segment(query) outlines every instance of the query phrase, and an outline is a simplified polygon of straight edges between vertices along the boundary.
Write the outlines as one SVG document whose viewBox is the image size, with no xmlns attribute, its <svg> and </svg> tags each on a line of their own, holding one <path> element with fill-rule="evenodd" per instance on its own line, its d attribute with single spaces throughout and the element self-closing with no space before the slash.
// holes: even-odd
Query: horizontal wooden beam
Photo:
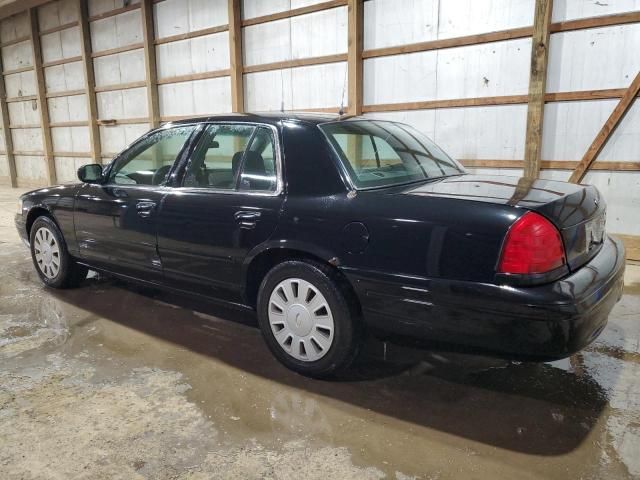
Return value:
<svg viewBox="0 0 640 480">
<path fill-rule="evenodd" d="M 306 66 L 317 65 L 347 61 L 347 53 L 342 54 L 336 54 L 324 56 L 290 60 L 249 66 L 244 66 L 243 71 L 245 74 L 259 72 Z"/>
<path fill-rule="evenodd" d="M 141 43 L 137 43 L 125 46 L 91 53 L 91 58 L 96 58 L 106 56 L 113 55 L 130 51 L 144 48 L 144 43 L 140 42 Z"/>
<path fill-rule="evenodd" d="M 46 98 L 53 98 L 69 96 L 73 96 L 82 95 L 86 94 L 86 91 L 83 89 L 79 89 L 77 90 L 72 90 L 53 92 L 47 92 L 46 94 Z"/>
<path fill-rule="evenodd" d="M 55 152 L 53 153 L 54 157 L 59 157 L 78 158 L 91 158 L 91 152 Z"/>
<path fill-rule="evenodd" d="M 82 60 L 82 56 L 77 56 L 73 57 L 70 57 L 57 60 L 49 62 L 44 62 L 42 65 L 43 68 L 51 67 L 70 63 L 83 61 Z"/>
<path fill-rule="evenodd" d="M 140 4 L 134 4 L 127 6 L 116 9 L 96 15 L 92 16 L 91 15 L 88 19 L 89 22 L 93 22 L 99 20 L 122 14 L 131 11 L 140 9 Z"/>
<path fill-rule="evenodd" d="M 50 122 L 50 126 L 51 128 L 62 127 L 75 127 L 88 126 L 89 122 L 87 121 L 66 121 L 64 122 Z"/>
<path fill-rule="evenodd" d="M 131 82 L 120 84 L 109 85 L 101 86 L 96 86 L 94 90 L 96 93 L 112 91 L 120 90 L 124 90 L 136 88 L 146 87 L 146 81 L 141 81 Z"/>
<path fill-rule="evenodd" d="M 22 156 L 42 156 L 44 155 L 44 151 L 40 150 L 27 151 L 21 150 L 13 150 L 13 154 L 15 155 Z"/>
<path fill-rule="evenodd" d="M 522 38 L 530 37 L 532 33 L 532 27 L 523 27 L 519 28 L 504 30 L 466 36 L 415 43 L 382 48 L 372 49 L 363 51 L 363 58 L 372 58 L 377 57 L 411 53 L 472 45 Z"/>
<path fill-rule="evenodd" d="M 243 20 L 242 21 L 242 27 L 245 27 L 258 24 L 265 23 L 288 18 L 335 8 L 347 5 L 347 0 L 332 0 L 316 4 L 266 15 Z"/>
<path fill-rule="evenodd" d="M 24 36 L 22 37 L 18 37 L 12 40 L 7 41 L 3 43 L 0 43 L 0 48 L 2 48 L 10 46 L 30 40 L 30 36 Z"/>
<path fill-rule="evenodd" d="M 498 105 L 521 104 L 527 104 L 528 95 L 513 95 L 511 96 L 477 97 L 473 98 L 453 99 L 435 100 L 387 104 L 363 105 L 363 113 L 414 110 L 448 108 Z"/>
<path fill-rule="evenodd" d="M 337 106 L 335 107 L 325 107 L 311 108 L 299 109 L 295 109 L 285 110 L 288 112 L 297 112 L 306 113 L 304 112 L 313 113 L 331 113 L 338 114 L 341 107 Z"/>
<path fill-rule="evenodd" d="M 149 124 L 149 117 L 136 117 L 138 118 L 116 119 L 98 119 L 97 121 L 98 125 L 103 126 L 110 126 L 132 124 Z"/>
<path fill-rule="evenodd" d="M 38 122 L 34 124 L 10 124 L 8 128 L 12 130 L 25 129 L 32 129 L 41 128 L 41 126 Z"/>
<path fill-rule="evenodd" d="M 520 169 L 524 168 L 524 160 L 501 160 L 479 159 L 463 159 L 459 161 L 466 167 L 473 168 L 495 168 Z M 618 161 L 603 161 L 593 165 L 591 169 L 602 171 L 640 171 L 640 162 Z M 570 170 L 574 170 L 579 163 L 578 161 L 560 160 L 541 160 L 541 169 Z"/>
<path fill-rule="evenodd" d="M 39 36 L 44 36 L 53 33 L 61 31 L 78 26 L 79 25 L 78 21 L 74 21 L 54 27 L 48 29 L 42 30 L 39 31 Z"/>
<path fill-rule="evenodd" d="M 621 25 L 640 22 L 640 11 L 629 12 L 602 16 L 590 17 L 581 19 L 552 23 L 550 27 L 551 33 L 565 32 L 570 31 L 611 26 Z"/>
<path fill-rule="evenodd" d="M 13 103 L 29 101 L 37 100 L 37 95 L 29 95 L 27 96 L 11 97 L 7 97 L 6 100 L 7 103 Z"/>
<path fill-rule="evenodd" d="M 367 50 L 363 51 L 363 58 L 370 58 L 403 54 L 481 44 L 530 37 L 533 32 L 533 27 L 520 27 L 518 28 L 508 29 L 459 37 L 421 42 Z M 553 23 L 549 26 L 551 33 L 563 32 L 584 29 L 620 25 L 640 22 L 640 12 L 630 12 L 617 14 Z"/>
<path fill-rule="evenodd" d="M 5 76 L 16 74 L 34 70 L 34 66 L 25 66 L 27 67 L 23 67 L 11 70 L 6 70 L 1 73 Z"/>
<path fill-rule="evenodd" d="M 157 85 L 178 83 L 184 82 L 222 77 L 230 75 L 230 70 L 228 69 L 221 70 L 183 75 L 158 79 Z"/>
<path fill-rule="evenodd" d="M 211 27 L 186 33 L 173 35 L 165 37 L 155 39 L 153 44 L 158 45 L 180 41 L 199 37 L 224 32 L 229 30 L 229 25 L 221 25 L 219 26 Z"/>
<path fill-rule="evenodd" d="M 364 105 L 363 110 L 364 113 L 430 109 L 449 108 L 485 106 L 493 106 L 519 104 L 526 104 L 528 100 L 528 95 L 512 95 L 508 96 L 478 97 L 455 99 L 432 100 L 415 102 L 409 102 L 386 104 Z M 545 102 L 581 101 L 590 100 L 612 99 L 621 98 L 626 89 L 605 89 L 601 90 L 591 90 L 568 92 L 545 93 L 544 98 Z"/>
</svg>

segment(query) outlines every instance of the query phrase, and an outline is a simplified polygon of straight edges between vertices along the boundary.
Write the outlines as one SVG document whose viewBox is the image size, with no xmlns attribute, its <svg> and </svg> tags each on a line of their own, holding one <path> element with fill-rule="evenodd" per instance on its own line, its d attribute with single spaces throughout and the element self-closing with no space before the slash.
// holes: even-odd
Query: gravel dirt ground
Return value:
<svg viewBox="0 0 640 480">
<path fill-rule="evenodd" d="M 306 379 L 283 368 L 271 357 L 250 314 L 134 286 L 94 275 L 78 290 L 56 291 L 44 288 L 35 274 L 28 251 L 15 234 L 13 219 L 19 189 L 0 188 L 0 475 L 1 479 L 210 479 L 214 478 L 341 479 L 458 479 L 462 478 L 521 479 L 640 479 L 640 267 L 628 265 L 624 296 L 611 315 L 607 329 L 591 347 L 567 360 L 542 364 L 517 363 L 479 357 L 414 351 L 372 342 L 349 376 L 333 382 Z"/>
</svg>

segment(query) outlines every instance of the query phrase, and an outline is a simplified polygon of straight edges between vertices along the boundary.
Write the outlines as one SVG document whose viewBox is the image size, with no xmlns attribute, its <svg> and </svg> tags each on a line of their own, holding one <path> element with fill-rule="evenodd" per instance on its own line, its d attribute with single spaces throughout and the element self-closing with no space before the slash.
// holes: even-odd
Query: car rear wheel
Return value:
<svg viewBox="0 0 640 480">
<path fill-rule="evenodd" d="M 316 262 L 288 261 L 274 267 L 266 276 L 262 283 L 258 296 L 258 319 L 265 341 L 277 359 L 287 367 L 304 375 L 315 377 L 325 377 L 338 373 L 349 366 L 357 354 L 360 342 L 359 320 L 340 285 L 335 272 L 328 267 Z"/>
<path fill-rule="evenodd" d="M 46 285 L 55 288 L 68 288 L 78 286 L 86 277 L 88 272 L 87 268 L 77 264 L 68 253 L 65 241 L 60 231 L 54 221 L 48 217 L 42 216 L 35 220 L 30 233 L 30 246 L 33 263 L 40 278 Z"/>
</svg>

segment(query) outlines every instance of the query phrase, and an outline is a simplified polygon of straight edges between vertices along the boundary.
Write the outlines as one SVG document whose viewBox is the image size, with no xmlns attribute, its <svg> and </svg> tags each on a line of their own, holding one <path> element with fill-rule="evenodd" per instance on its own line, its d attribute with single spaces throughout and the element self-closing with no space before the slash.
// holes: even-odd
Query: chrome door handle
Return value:
<svg viewBox="0 0 640 480">
<path fill-rule="evenodd" d="M 258 220 L 261 216 L 261 211 L 239 211 L 234 214 L 235 221 L 243 228 L 249 229 L 254 228 Z"/>
<path fill-rule="evenodd" d="M 156 203 L 151 201 L 141 201 L 136 204 L 136 209 L 138 216 L 145 218 L 149 217 L 152 213 L 156 206 Z"/>
</svg>

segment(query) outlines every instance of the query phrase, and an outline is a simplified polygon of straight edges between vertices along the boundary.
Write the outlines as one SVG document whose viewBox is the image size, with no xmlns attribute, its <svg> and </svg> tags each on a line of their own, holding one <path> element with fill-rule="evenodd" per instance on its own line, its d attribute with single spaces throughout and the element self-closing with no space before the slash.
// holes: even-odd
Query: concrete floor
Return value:
<svg viewBox="0 0 640 480">
<path fill-rule="evenodd" d="M 594 345 L 568 360 L 545 364 L 512 363 L 477 357 L 416 352 L 390 347 L 391 360 L 383 361 L 380 345 L 373 344 L 347 380 L 328 382 L 310 380 L 289 372 L 272 358 L 262 340 L 251 315 L 146 290 L 94 276 L 80 289 L 64 291 L 45 290 L 36 275 L 27 250 L 19 241 L 12 225 L 18 191 L 0 188 L 0 479 L 138 478 L 171 479 L 246 478 L 347 479 L 351 478 L 432 479 L 487 478 L 497 479 L 640 478 L 640 266 L 628 266 L 625 295 L 611 315 L 608 327 Z"/>
</svg>

